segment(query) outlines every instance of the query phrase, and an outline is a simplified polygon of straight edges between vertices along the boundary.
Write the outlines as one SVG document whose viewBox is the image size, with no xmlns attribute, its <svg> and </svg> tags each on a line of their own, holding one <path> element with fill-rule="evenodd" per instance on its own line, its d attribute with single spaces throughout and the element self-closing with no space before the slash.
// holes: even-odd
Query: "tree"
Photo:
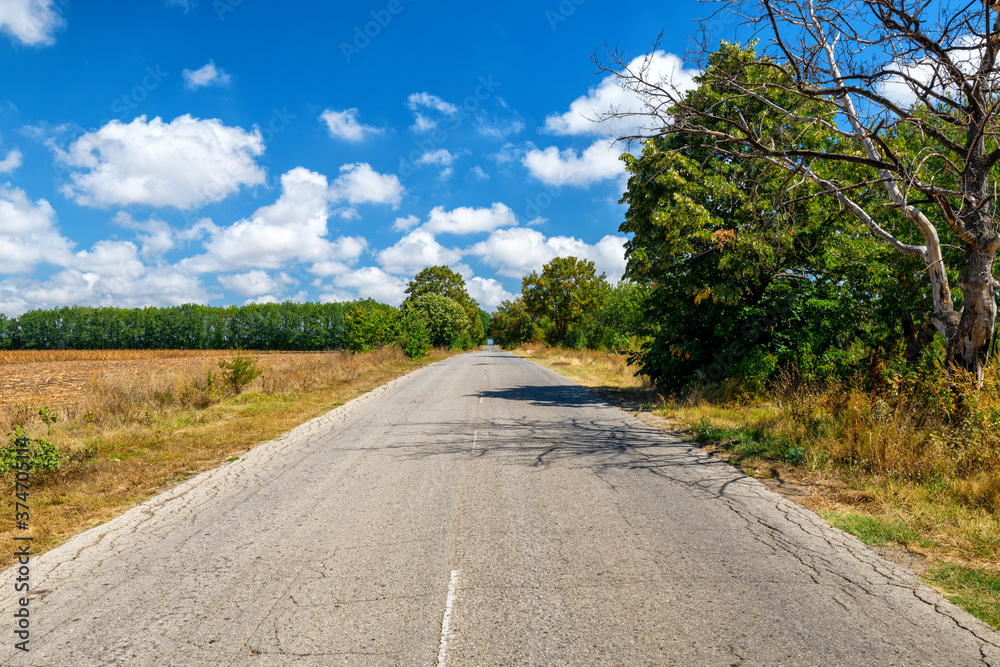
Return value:
<svg viewBox="0 0 1000 667">
<path fill-rule="evenodd" d="M 650 337 L 633 356 L 644 372 L 666 390 L 677 390 L 696 381 L 719 381 L 728 376 L 758 382 L 779 363 L 813 375 L 845 372 L 846 349 L 859 339 L 870 348 L 900 337 L 893 317 L 918 314 L 931 303 L 917 290 L 920 268 L 873 238 L 854 216 L 831 203 L 832 196 L 815 186 L 802 186 L 796 201 L 781 201 L 791 178 L 786 171 L 765 161 L 734 160 L 714 138 L 695 134 L 673 133 L 647 140 L 640 158 L 624 157 L 631 176 L 622 202 L 630 205 L 620 230 L 632 236 L 626 245 L 627 277 L 649 287 L 645 305 Z M 724 45 L 711 61 L 710 70 L 690 96 L 693 104 L 734 115 L 753 116 L 772 133 L 779 134 L 781 119 L 766 115 L 759 101 L 752 98 L 728 99 L 714 87 L 713 69 L 757 61 L 755 49 Z M 813 127 L 799 137 L 799 143 L 823 149 L 837 139 L 823 127 Z M 746 75 L 759 79 L 785 76 L 780 68 L 760 66 Z M 856 195 L 868 206 L 879 200 L 878 190 Z"/>
<path fill-rule="evenodd" d="M 503 301 L 491 318 L 489 332 L 495 343 L 504 348 L 514 348 L 522 344 L 534 340 L 537 330 L 535 320 L 527 310 L 522 298 L 518 297 L 512 301 Z"/>
<path fill-rule="evenodd" d="M 599 307 L 588 314 L 580 325 L 584 330 L 586 346 L 593 349 L 608 349 L 619 353 L 630 351 L 636 338 L 645 334 L 651 328 L 647 326 L 643 317 L 648 291 L 647 285 L 625 279 L 610 287 L 601 295 Z"/>
<path fill-rule="evenodd" d="M 461 275 L 453 271 L 446 266 L 433 266 L 424 268 L 409 282 L 405 292 L 407 296 L 404 301 L 403 308 L 409 302 L 423 295 L 434 294 L 452 299 L 462 307 L 468 319 L 468 331 L 473 344 L 480 345 L 484 343 L 486 338 L 485 330 L 479 312 L 479 304 L 468 294 L 465 282 Z"/>
<path fill-rule="evenodd" d="M 982 3 L 930 3 L 919 0 L 826 0 L 730 0 L 726 4 L 756 32 L 768 33 L 770 46 L 751 62 L 709 63 L 711 49 L 705 48 L 705 81 L 724 98 L 722 105 L 700 105 L 697 92 L 686 92 L 651 75 L 651 56 L 635 67 L 615 52 L 606 70 L 617 75 L 622 86 L 644 100 L 642 110 L 610 111 L 605 117 L 644 116 L 658 128 L 620 138 L 639 139 L 680 133 L 714 139 L 718 151 L 733 160 L 768 163 L 795 177 L 775 206 L 809 195 L 807 185 L 822 189 L 898 253 L 922 259 L 932 297 L 931 323 L 947 340 L 947 361 L 976 375 L 981 383 L 997 312 L 994 260 L 1000 243 L 995 221 L 996 191 L 991 173 L 1000 160 L 1000 147 L 991 148 L 1000 129 L 997 100 L 1000 17 Z M 946 253 L 948 236 L 963 247 L 955 264 L 962 305 L 953 296 Z M 823 149 L 800 142 L 815 127 L 822 127 L 835 139 Z M 770 122 L 733 112 L 747 99 L 756 102 Z M 895 213 L 899 225 L 883 225 L 878 214 L 885 202 Z M 888 201 L 866 205 L 863 195 L 878 187 Z M 761 67 L 775 70 L 776 76 L 756 76 Z M 911 137 L 918 145 L 892 141 L 895 137 Z M 909 102 L 892 93 L 906 90 Z"/>
<path fill-rule="evenodd" d="M 461 305 L 452 298 L 431 293 L 427 293 L 403 303 L 405 313 L 413 313 L 420 319 L 430 336 L 431 344 L 437 347 L 462 347 L 460 340 L 462 336 L 468 334 L 469 324 L 467 316 Z"/>
<path fill-rule="evenodd" d="M 556 257 L 544 266 L 541 274 L 534 272 L 522 279 L 522 292 L 525 306 L 529 312 L 538 317 L 549 317 L 554 325 L 554 339 L 561 343 L 565 338 L 570 326 L 580 321 L 587 312 L 598 306 L 600 291 L 608 286 L 603 272 L 598 276 L 593 262 L 572 257 Z"/>
</svg>

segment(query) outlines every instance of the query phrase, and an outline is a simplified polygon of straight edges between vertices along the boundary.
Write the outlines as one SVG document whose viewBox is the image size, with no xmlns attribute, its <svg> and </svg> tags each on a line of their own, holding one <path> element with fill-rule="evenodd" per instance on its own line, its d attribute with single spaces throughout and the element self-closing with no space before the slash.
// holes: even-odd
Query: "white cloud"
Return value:
<svg viewBox="0 0 1000 667">
<path fill-rule="evenodd" d="M 331 185 L 331 198 L 335 201 L 345 200 L 351 204 L 372 203 L 392 204 L 394 208 L 398 207 L 404 192 L 404 188 L 395 174 L 381 174 L 373 170 L 369 163 L 353 163 L 340 166 L 341 175 Z"/>
<path fill-rule="evenodd" d="M 453 172 L 452 164 L 457 159 L 456 155 L 443 148 L 433 151 L 426 151 L 415 161 L 419 165 L 435 165 L 443 167 L 438 176 L 442 180 L 449 178 Z"/>
<path fill-rule="evenodd" d="M 645 103 L 635 92 L 623 90 L 615 76 L 609 74 L 595 87 L 590 89 L 587 94 L 574 100 L 566 113 L 546 117 L 545 129 L 553 134 L 566 135 L 590 134 L 606 137 L 636 133 L 647 121 L 641 116 L 632 116 L 600 122 L 594 122 L 598 117 L 609 112 L 638 113 L 644 111 Z M 674 87 L 681 92 L 695 87 L 693 78 L 699 74 L 698 70 L 686 68 L 679 57 L 663 51 L 656 51 L 646 56 L 640 56 L 629 62 L 628 69 L 634 72 L 646 67 L 646 78 L 651 81 Z"/>
<path fill-rule="evenodd" d="M 408 231 L 419 224 L 420 220 L 416 215 L 409 215 L 408 216 L 396 218 L 391 229 L 398 232 Z"/>
<path fill-rule="evenodd" d="M 25 45 L 53 45 L 55 31 L 64 25 L 64 20 L 56 9 L 54 0 L 0 0 L 0 30 Z"/>
<path fill-rule="evenodd" d="M 466 281 L 467 290 L 472 297 L 478 302 L 480 306 L 486 310 L 491 310 L 499 306 L 502 301 L 514 299 L 514 295 L 507 291 L 500 282 L 492 278 L 488 279 L 478 277 L 474 277 Z"/>
<path fill-rule="evenodd" d="M 484 181 L 489 179 L 491 177 L 478 165 L 476 165 L 470 169 L 470 175 L 474 178 L 479 181 Z"/>
<path fill-rule="evenodd" d="M 442 206 L 435 207 L 430 213 L 427 221 L 421 229 L 433 233 L 467 234 L 492 231 L 499 228 L 517 225 L 517 218 L 511 209 L 502 203 L 496 202 L 489 208 L 480 208 L 460 207 L 447 212 Z"/>
<path fill-rule="evenodd" d="M 207 292 L 197 277 L 175 266 L 147 267 L 139 258 L 135 243 L 119 241 L 100 241 L 89 250 L 79 252 L 64 259 L 65 268 L 44 281 L 25 279 L 10 279 L 0 282 L 0 310 L 13 316 L 31 308 L 51 308 L 68 305 L 85 305 L 131 307 L 174 305 L 193 302 L 205 302 L 215 296 Z"/>
<path fill-rule="evenodd" d="M 603 180 L 622 177 L 625 173 L 625 166 L 620 160 L 621 151 L 608 141 L 599 139 L 579 155 L 575 149 L 560 150 L 553 145 L 543 150 L 532 149 L 523 157 L 522 162 L 531 174 L 546 184 L 558 186 L 566 185 L 585 186 Z"/>
<path fill-rule="evenodd" d="M 223 275 L 219 275 L 217 279 L 220 284 L 244 297 L 260 297 L 283 291 L 292 285 L 296 284 L 296 280 L 281 271 L 276 277 L 263 270 L 254 270 L 246 273 Z"/>
<path fill-rule="evenodd" d="M 356 107 L 340 111 L 327 109 L 322 113 L 319 119 L 325 122 L 332 137 L 356 142 L 364 139 L 366 135 L 378 134 L 383 131 L 378 128 L 360 124 L 357 119 L 359 111 Z"/>
<path fill-rule="evenodd" d="M 444 247 L 435 240 L 433 234 L 423 229 L 418 229 L 406 235 L 395 244 L 379 252 L 377 256 L 378 263 L 389 273 L 402 274 L 414 274 L 418 271 L 428 266 L 452 264 L 459 261 L 463 253 L 457 249 Z"/>
<path fill-rule="evenodd" d="M 428 132 L 436 129 L 438 125 L 437 122 L 420 113 L 415 113 L 415 121 L 413 125 L 411 125 L 410 129 L 416 132 Z"/>
<path fill-rule="evenodd" d="M 125 228 L 139 231 L 138 240 L 142 243 L 141 254 L 145 260 L 159 260 L 163 254 L 175 247 L 175 238 L 172 228 L 164 221 L 153 217 L 144 221 L 138 221 L 123 210 L 114 216 L 113 222 Z"/>
<path fill-rule="evenodd" d="M 231 76 L 223 70 L 217 67 L 211 59 L 207 64 L 196 70 L 183 69 L 182 74 L 186 87 L 191 90 L 195 90 L 202 87 L 215 86 L 228 86 L 231 82 Z"/>
<path fill-rule="evenodd" d="M 592 245 L 576 238 L 563 236 L 547 237 L 535 229 L 518 227 L 494 231 L 487 239 L 472 246 L 466 252 L 480 257 L 484 263 L 497 269 L 499 274 L 511 277 L 521 277 L 533 271 L 540 271 L 545 263 L 556 257 L 573 256 L 594 261 L 598 272 L 605 272 L 612 283 L 619 280 L 625 269 L 624 246 L 627 238 L 609 235 Z"/>
<path fill-rule="evenodd" d="M 185 115 L 165 124 L 160 117 L 147 121 L 143 115 L 126 124 L 113 120 L 99 130 L 85 134 L 74 142 L 66 152 L 56 149 L 58 160 L 71 167 L 83 170 L 72 173 L 62 192 L 80 205 L 95 207 L 136 204 L 187 209 L 222 200 L 238 191 L 241 186 L 254 186 L 264 182 L 265 173 L 254 159 L 265 151 L 260 131 L 247 132 L 240 128 L 224 126 L 218 119 L 202 120 Z"/>
<path fill-rule="evenodd" d="M 9 151 L 4 159 L 0 161 L 0 174 L 11 172 L 21 166 L 23 154 L 16 148 Z"/>
<path fill-rule="evenodd" d="M 437 128 L 438 122 L 423 112 L 428 110 L 451 117 L 458 113 L 458 107 L 445 101 L 439 97 L 426 92 L 410 94 L 407 100 L 407 106 L 414 114 L 415 122 L 410 128 L 414 132 L 422 133 L 431 131 Z"/>
<path fill-rule="evenodd" d="M 411 94 L 408 98 L 408 106 L 410 110 L 415 112 L 422 108 L 432 109 L 447 115 L 453 115 L 457 113 L 458 109 L 455 105 L 447 102 L 441 98 L 426 92 Z"/>
<path fill-rule="evenodd" d="M 501 147 L 497 153 L 486 156 L 495 161 L 499 167 L 510 164 L 523 158 L 527 151 L 523 146 L 518 146 L 512 143 L 507 143 Z M 527 143 L 529 147 L 533 148 L 533 144 Z"/>
<path fill-rule="evenodd" d="M 165 0 L 164 6 L 171 7 L 179 7 L 183 8 L 186 14 L 196 3 L 192 0 Z"/>
<path fill-rule="evenodd" d="M 504 139 L 510 136 L 515 135 L 524 130 L 526 124 L 519 116 L 508 119 L 490 118 L 486 113 L 482 112 L 476 115 L 476 124 L 478 133 L 489 138 L 500 139 Z"/>
<path fill-rule="evenodd" d="M 326 238 L 329 213 L 329 186 L 326 177 L 298 166 L 281 177 L 282 193 L 274 204 L 260 208 L 248 219 L 241 220 L 226 228 L 213 227 L 209 230 L 211 237 L 204 245 L 205 254 L 182 260 L 181 265 L 199 273 L 245 268 L 262 269 L 279 269 L 288 261 L 310 262 L 318 264 L 345 259 L 337 245 Z"/>
<path fill-rule="evenodd" d="M 406 281 L 402 278 L 390 274 L 376 267 L 365 267 L 340 276 L 335 281 L 335 287 L 349 290 L 361 298 L 371 298 L 384 303 L 398 306 L 405 298 Z M 321 293 L 320 299 L 324 301 L 347 301 L 353 298 L 343 291 Z"/>
<path fill-rule="evenodd" d="M 51 205 L 44 198 L 33 203 L 23 190 L 7 185 L 0 185 L 0 274 L 21 274 L 30 273 L 36 265 L 44 263 L 64 265 L 70 261 L 73 243 L 60 235 L 56 228 L 56 215 Z"/>
<path fill-rule="evenodd" d="M 437 150 L 424 152 L 417 160 L 417 164 L 427 164 L 444 166 L 448 166 L 452 164 L 457 157 L 446 149 L 442 148 Z"/>
<path fill-rule="evenodd" d="M 317 262 L 309 269 L 311 273 L 321 276 L 337 275 L 348 272 L 350 268 L 368 248 L 368 242 L 362 237 L 343 236 L 329 243 L 328 256 L 325 260 Z"/>
</svg>

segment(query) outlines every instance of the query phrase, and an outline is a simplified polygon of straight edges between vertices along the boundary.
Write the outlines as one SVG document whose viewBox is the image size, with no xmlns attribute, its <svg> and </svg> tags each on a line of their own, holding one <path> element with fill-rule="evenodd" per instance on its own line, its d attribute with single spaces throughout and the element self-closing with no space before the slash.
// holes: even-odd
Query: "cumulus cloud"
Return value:
<svg viewBox="0 0 1000 667">
<path fill-rule="evenodd" d="M 589 134 L 607 137 L 634 133 L 643 127 L 645 121 L 642 116 L 632 116 L 600 122 L 594 121 L 602 115 L 612 111 L 624 113 L 638 113 L 644 110 L 644 101 L 633 92 L 624 90 L 614 75 L 608 75 L 597 86 L 590 89 L 587 94 L 574 100 L 566 112 L 546 117 L 545 130 L 554 134 L 565 135 Z M 695 88 L 693 78 L 699 74 L 698 70 L 686 68 L 679 57 L 663 51 L 656 51 L 648 56 L 641 56 L 634 59 L 628 65 L 628 70 L 637 71 L 646 66 L 648 79 L 655 82 L 662 82 L 681 91 Z"/>
<path fill-rule="evenodd" d="M 468 293 L 479 303 L 482 308 L 489 310 L 494 309 L 504 301 L 514 299 L 514 295 L 507 291 L 500 282 L 491 278 L 473 277 L 466 282 Z"/>
<path fill-rule="evenodd" d="M 138 231 L 137 237 L 141 244 L 141 254 L 144 259 L 157 261 L 161 260 L 163 254 L 175 247 L 175 235 L 169 224 L 162 220 L 154 217 L 144 221 L 138 221 L 126 212 L 119 212 L 113 219 L 114 223 L 124 228 Z"/>
<path fill-rule="evenodd" d="M 414 215 L 410 215 L 398 218 L 393 222 L 392 230 L 399 232 L 407 231 L 418 225 L 420 223 L 420 219 Z"/>
<path fill-rule="evenodd" d="M 607 140 L 599 139 L 579 155 L 575 149 L 560 150 L 552 145 L 543 150 L 532 149 L 522 159 L 522 163 L 531 174 L 546 184 L 558 186 L 566 185 L 579 186 L 587 186 L 598 181 L 622 177 L 626 170 L 619 158 L 622 152 Z"/>
<path fill-rule="evenodd" d="M 469 173 L 472 177 L 478 181 L 484 181 L 489 179 L 491 177 L 479 165 L 475 165 L 470 169 Z"/>
<path fill-rule="evenodd" d="M 274 293 L 282 292 L 290 286 L 296 284 L 296 280 L 281 271 L 276 277 L 263 270 L 255 270 L 244 273 L 223 275 L 218 276 L 218 282 L 223 286 L 234 291 L 241 296 L 258 298 L 265 297 L 275 299 Z"/>
<path fill-rule="evenodd" d="M 421 228 L 427 232 L 436 233 L 466 234 L 492 231 L 499 228 L 517 225 L 517 218 L 511 209 L 503 203 L 496 202 L 489 208 L 482 208 L 460 207 L 447 212 L 443 206 L 437 206 L 429 213 L 428 220 Z"/>
<path fill-rule="evenodd" d="M 410 94 L 407 100 L 407 106 L 414 113 L 415 123 L 409 128 L 413 131 L 420 133 L 432 131 L 438 126 L 437 121 L 430 117 L 426 112 L 430 111 L 450 117 L 458 113 L 458 107 L 435 95 L 425 92 Z"/>
<path fill-rule="evenodd" d="M 406 281 L 402 278 L 388 273 L 378 267 L 365 267 L 337 277 L 335 283 L 336 290 L 324 292 L 319 298 L 323 301 L 348 301 L 356 296 L 362 298 L 371 298 L 384 303 L 398 306 L 405 297 Z"/>
<path fill-rule="evenodd" d="M 319 119 L 325 122 L 332 137 L 355 142 L 361 141 L 367 136 L 382 133 L 381 129 L 359 123 L 357 116 L 359 111 L 356 107 L 340 111 L 327 109 L 322 113 Z"/>
<path fill-rule="evenodd" d="M 626 264 L 624 254 L 625 237 L 607 235 L 592 245 L 573 237 L 562 236 L 546 237 L 535 229 L 517 227 L 496 230 L 485 240 L 470 247 L 466 252 L 480 257 L 484 263 L 497 269 L 499 274 L 511 277 L 520 277 L 532 271 L 540 271 L 545 263 L 556 257 L 572 256 L 593 261 L 598 271 L 605 272 L 611 282 L 619 280 L 624 272 Z"/>
<path fill-rule="evenodd" d="M 329 270 L 327 263 L 350 261 L 359 256 L 364 242 L 339 240 L 333 243 L 326 238 L 329 213 L 329 186 L 326 176 L 298 166 L 281 177 L 282 193 L 274 204 L 260 208 L 250 218 L 241 220 L 225 228 L 211 226 L 208 230 L 211 238 L 204 244 L 205 254 L 182 260 L 181 265 L 195 272 L 202 273 L 243 268 L 264 269 L 278 269 L 289 261 L 309 262 Z"/>
<path fill-rule="evenodd" d="M 80 205 L 95 207 L 137 204 L 188 209 L 223 200 L 245 186 L 254 186 L 265 182 L 265 172 L 254 160 L 265 151 L 260 131 L 247 132 L 240 128 L 226 126 L 218 119 L 203 120 L 184 115 L 167 124 L 158 117 L 149 121 L 142 115 L 126 125 L 115 119 L 98 130 L 87 133 L 72 143 L 68 151 L 56 149 L 58 161 L 76 169 L 61 191 Z"/>
<path fill-rule="evenodd" d="M 56 9 L 54 0 L 1 0 L 0 5 L 0 32 L 6 33 L 14 40 L 26 45 L 50 45 L 55 42 L 54 33 L 64 25 L 64 20 Z"/>
<path fill-rule="evenodd" d="M 408 106 L 410 110 L 416 112 L 422 108 L 431 109 L 447 115 L 453 115 L 458 112 L 458 108 L 453 104 L 447 102 L 435 95 L 425 92 L 409 94 L 408 101 Z"/>
<path fill-rule="evenodd" d="M 311 273 L 321 276 L 337 275 L 350 271 L 351 267 L 368 248 L 368 242 L 362 237 L 343 236 L 329 243 L 327 258 L 322 261 L 314 263 L 310 269 Z"/>
<path fill-rule="evenodd" d="M 431 131 L 437 128 L 437 122 L 420 113 L 415 113 L 415 118 L 414 123 L 409 127 L 412 131 L 420 133 Z"/>
<path fill-rule="evenodd" d="M 16 148 L 9 151 L 4 159 L 0 161 L 0 174 L 11 172 L 21 166 L 23 154 Z"/>
<path fill-rule="evenodd" d="M 65 268 L 44 281 L 14 278 L 0 282 L 0 310 L 10 315 L 17 315 L 31 308 L 52 308 L 71 304 L 80 305 L 134 307 L 172 305 L 194 302 L 205 302 L 216 296 L 207 292 L 197 277 L 175 266 L 145 266 L 134 243 L 122 241 L 100 241 L 91 248 L 63 258 Z"/>
<path fill-rule="evenodd" d="M 7 185 L 0 185 L 0 274 L 26 274 L 32 272 L 36 265 L 44 263 L 64 265 L 70 261 L 73 243 L 61 235 L 56 228 L 56 213 L 45 198 L 32 202 L 23 190 Z"/>
<path fill-rule="evenodd" d="M 462 256 L 461 250 L 444 247 L 436 241 L 433 234 L 423 229 L 418 229 L 405 236 L 392 246 L 381 251 L 377 255 L 377 261 L 387 272 L 398 274 L 414 274 L 421 269 L 428 266 L 452 264 L 459 261 Z"/>
<path fill-rule="evenodd" d="M 426 164 L 444 166 L 450 166 L 457 157 L 446 149 L 442 148 L 437 150 L 424 152 L 417 160 L 417 164 Z"/>
<path fill-rule="evenodd" d="M 478 133 L 486 137 L 496 139 L 504 139 L 510 136 L 518 134 L 525 129 L 525 123 L 518 115 L 513 118 L 502 119 L 491 117 L 484 112 L 480 112 L 476 117 L 476 128 Z"/>
<path fill-rule="evenodd" d="M 223 70 L 217 67 L 211 59 L 207 64 L 196 70 L 191 70 L 185 69 L 181 72 L 185 82 L 185 86 L 190 90 L 195 90 L 199 88 L 213 86 L 228 86 L 231 82 L 231 76 Z"/>
<path fill-rule="evenodd" d="M 381 174 L 377 172 L 367 163 L 353 163 L 340 166 L 340 175 L 333 183 L 331 187 L 331 198 L 335 201 L 346 201 L 351 204 L 370 203 L 392 204 L 394 208 L 398 207 L 404 192 L 404 188 L 395 174 Z"/>
</svg>

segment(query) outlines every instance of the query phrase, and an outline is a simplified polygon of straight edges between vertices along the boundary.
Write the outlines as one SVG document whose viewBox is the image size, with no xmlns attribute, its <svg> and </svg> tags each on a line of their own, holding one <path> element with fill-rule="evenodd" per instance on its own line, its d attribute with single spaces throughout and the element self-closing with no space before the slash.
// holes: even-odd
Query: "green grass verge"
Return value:
<svg viewBox="0 0 1000 667">
<path fill-rule="evenodd" d="M 1000 628 L 1000 578 L 978 569 L 952 564 L 946 564 L 932 570 L 924 577 L 925 581 L 936 586 L 948 600 L 996 628 Z"/>
<path fill-rule="evenodd" d="M 877 546 L 888 546 L 894 544 L 907 545 L 912 544 L 924 547 L 932 546 L 931 542 L 923 537 L 915 530 L 909 527 L 905 523 L 858 513 L 839 513 L 821 510 L 817 513 L 832 525 L 853 535 L 866 544 Z"/>
</svg>

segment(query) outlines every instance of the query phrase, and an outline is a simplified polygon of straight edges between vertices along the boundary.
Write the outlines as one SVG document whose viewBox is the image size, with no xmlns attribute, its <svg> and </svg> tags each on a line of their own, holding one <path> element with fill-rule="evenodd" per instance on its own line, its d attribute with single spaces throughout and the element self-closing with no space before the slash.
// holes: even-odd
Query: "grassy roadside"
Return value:
<svg viewBox="0 0 1000 667">
<path fill-rule="evenodd" d="M 0 406 L 0 426 L 7 432 L 19 425 L 33 436 L 47 439 L 56 446 L 63 457 L 59 471 L 32 473 L 29 501 L 33 554 L 55 547 L 75 535 L 119 515 L 129 508 L 189 476 L 239 458 L 246 451 L 418 367 L 447 358 L 455 353 L 436 350 L 423 360 L 408 360 L 397 347 L 360 354 L 334 352 L 260 356 L 258 361 L 264 372 L 241 394 L 223 388 L 216 359 L 168 372 L 160 371 L 146 375 L 116 374 L 93 376 L 87 391 L 74 404 L 57 406 L 11 404 Z M 13 563 L 15 529 L 12 520 L 0 523 L 0 567 Z M 0 480 L 0 492 L 13 520 L 14 486 L 10 472 Z M 49 406 L 59 419 L 50 429 L 40 421 L 38 410 Z"/>
<path fill-rule="evenodd" d="M 892 451 L 914 442 L 894 415 L 884 416 L 885 426 L 877 425 L 889 442 L 869 442 L 871 455 L 887 459 L 881 468 L 857 457 L 838 458 L 830 449 L 843 434 L 802 432 L 790 415 L 794 410 L 814 415 L 812 402 L 826 400 L 822 395 L 807 396 L 792 405 L 778 401 L 711 401 L 698 396 L 682 401 L 659 395 L 654 388 L 633 375 L 622 354 L 526 346 L 513 352 L 575 380 L 607 400 L 627 408 L 648 424 L 682 433 L 781 494 L 812 509 L 831 524 L 858 537 L 887 558 L 910 568 L 924 581 L 960 607 L 1000 629 L 1000 508 L 996 504 L 994 471 L 963 475 L 938 465 L 930 475 L 909 459 Z M 934 456 L 954 456 L 956 450 L 942 447 Z M 921 449 L 920 457 L 932 455 Z M 818 407 L 815 420 L 823 416 Z"/>
</svg>

